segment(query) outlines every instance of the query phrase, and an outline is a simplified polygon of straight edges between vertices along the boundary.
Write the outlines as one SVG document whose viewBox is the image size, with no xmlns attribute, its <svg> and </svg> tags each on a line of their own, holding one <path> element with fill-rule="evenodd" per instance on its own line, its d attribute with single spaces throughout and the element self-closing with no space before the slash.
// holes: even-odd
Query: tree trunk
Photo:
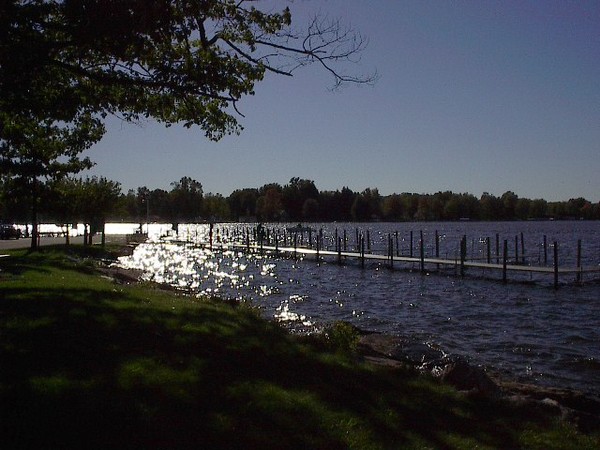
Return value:
<svg viewBox="0 0 600 450">
<path fill-rule="evenodd" d="M 105 248 L 106 239 L 105 232 L 105 221 L 103 221 L 102 224 L 101 231 L 102 235 L 101 244 L 102 248 Z"/>
<path fill-rule="evenodd" d="M 37 187 L 37 180 L 34 176 L 32 186 L 32 203 L 31 216 L 32 224 L 31 243 L 30 250 L 34 251 L 38 250 L 38 234 L 39 236 L 38 227 L 38 210 Z"/>
</svg>

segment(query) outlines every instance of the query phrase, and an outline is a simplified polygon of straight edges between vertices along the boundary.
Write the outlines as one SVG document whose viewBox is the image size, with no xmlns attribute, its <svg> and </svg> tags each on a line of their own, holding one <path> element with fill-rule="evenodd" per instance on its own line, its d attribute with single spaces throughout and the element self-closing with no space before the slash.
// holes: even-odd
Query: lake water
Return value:
<svg viewBox="0 0 600 450">
<path fill-rule="evenodd" d="M 209 225 L 179 225 L 178 241 L 162 238 L 170 226 L 150 225 L 151 242 L 138 246 L 132 256 L 120 260 L 121 266 L 145 270 L 147 279 L 173 285 L 193 295 L 210 295 L 250 302 L 261 309 L 264 315 L 280 322 L 294 332 L 303 333 L 319 330 L 325 324 L 338 320 L 348 321 L 364 329 L 402 336 L 416 348 L 431 349 L 421 356 L 424 360 L 436 353 L 460 356 L 508 377 L 525 382 L 578 389 L 597 396 L 600 392 L 600 274 L 584 274 L 582 286 L 573 283 L 575 274 L 561 275 L 561 288 L 554 290 L 552 275 L 509 274 L 509 283 L 501 283 L 501 273 L 469 268 L 465 278 L 457 277 L 455 267 L 437 272 L 433 266 L 422 275 L 418 266 L 396 264 L 393 272 L 383 263 L 367 262 L 363 270 L 357 259 L 338 266 L 336 258 L 316 263 L 314 256 L 295 259 L 270 254 L 246 253 L 228 248 L 227 244 L 247 231 L 251 234 L 257 224 L 216 224 L 214 230 L 213 251 L 195 244 L 208 241 Z M 410 232 L 413 232 L 413 255 L 418 256 L 421 230 L 426 257 L 435 255 L 435 232 L 438 231 L 440 258 L 457 258 L 461 236 L 467 235 L 467 258 L 487 261 L 487 237 L 490 241 L 490 259 L 496 263 L 496 233 L 501 244 L 507 239 L 512 260 L 516 251 L 531 265 L 553 265 L 553 242 L 558 242 L 560 266 L 575 267 L 578 239 L 582 241 L 582 267 L 598 267 L 600 263 L 600 222 L 568 222 L 497 222 L 326 224 L 309 224 L 314 230 L 323 230 L 323 246 L 333 249 L 336 235 L 341 238 L 346 229 L 348 251 L 354 250 L 357 229 L 364 235 L 369 231 L 371 252 L 386 254 L 391 235 L 394 254 L 410 255 Z M 266 224 L 272 238 L 278 229 L 281 246 L 286 225 Z"/>
</svg>

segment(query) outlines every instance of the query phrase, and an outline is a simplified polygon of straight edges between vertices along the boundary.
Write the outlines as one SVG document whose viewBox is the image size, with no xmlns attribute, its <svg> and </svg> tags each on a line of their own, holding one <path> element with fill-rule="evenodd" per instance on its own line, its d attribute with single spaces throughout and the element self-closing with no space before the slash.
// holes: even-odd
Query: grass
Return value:
<svg viewBox="0 0 600 450">
<path fill-rule="evenodd" d="M 340 344 L 333 346 L 315 339 L 295 339 L 274 324 L 260 318 L 252 309 L 181 296 L 149 284 L 121 285 L 98 275 L 80 247 L 46 249 L 38 253 L 14 251 L 0 261 L 0 448 L 183 448 L 266 449 L 527 448 L 599 448 L 599 434 L 584 434 L 550 413 L 500 401 L 467 397 L 440 383 L 405 370 L 380 368 L 358 362 L 352 355 L 353 343 L 350 331 L 341 326 L 331 332 Z"/>
</svg>

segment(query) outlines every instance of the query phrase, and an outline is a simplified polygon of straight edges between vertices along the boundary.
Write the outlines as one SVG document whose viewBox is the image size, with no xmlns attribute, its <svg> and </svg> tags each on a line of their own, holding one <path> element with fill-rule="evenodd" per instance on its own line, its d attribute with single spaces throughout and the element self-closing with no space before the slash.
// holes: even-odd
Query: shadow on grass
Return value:
<svg viewBox="0 0 600 450">
<path fill-rule="evenodd" d="M 105 288 L 0 288 L 0 321 L 2 336 L 0 351 L 0 397 L 1 411 L 0 448 L 168 448 L 242 448 L 246 449 L 285 448 L 395 448 L 412 447 L 455 448 L 454 441 L 506 449 L 520 447 L 516 433 L 533 420 L 525 410 L 487 401 L 468 400 L 435 383 L 399 370 L 373 369 L 343 357 L 325 353 L 297 341 L 275 325 L 259 319 L 253 311 L 168 296 L 157 304 L 152 295 L 107 284 Z M 546 417 L 536 419 L 541 426 Z"/>
</svg>

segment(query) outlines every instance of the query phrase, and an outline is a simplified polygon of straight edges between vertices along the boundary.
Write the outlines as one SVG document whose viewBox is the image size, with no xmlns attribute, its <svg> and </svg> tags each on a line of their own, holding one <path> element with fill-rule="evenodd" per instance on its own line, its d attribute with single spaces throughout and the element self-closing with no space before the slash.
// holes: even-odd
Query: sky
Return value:
<svg viewBox="0 0 600 450">
<path fill-rule="evenodd" d="M 360 32 L 370 42 L 352 73 L 378 73 L 375 85 L 351 85 L 332 91 L 333 80 L 327 72 L 315 65 L 303 68 L 290 77 L 269 74 L 255 87 L 256 94 L 241 101 L 238 106 L 244 117 L 237 117 L 244 128 L 241 135 L 227 136 L 217 143 L 208 140 L 200 128 L 166 127 L 151 121 L 133 125 L 109 118 L 106 137 L 86 153 L 97 165 L 84 175 L 99 175 L 121 183 L 124 191 L 144 186 L 169 190 L 171 183 L 188 176 L 202 183 L 204 191 L 226 195 L 239 188 L 257 188 L 272 181 L 285 185 L 293 176 L 313 180 L 319 190 L 378 188 L 382 195 L 406 192 L 425 194 L 448 190 L 480 196 L 484 192 L 499 196 L 510 189 L 520 197 L 562 201 L 581 196 L 593 202 L 600 202 L 600 1 L 526 1 L 296 0 L 290 3 L 294 26 L 301 27 L 312 13 L 321 13 L 340 20 Z M 289 2 L 269 2 L 283 8 Z"/>
</svg>

